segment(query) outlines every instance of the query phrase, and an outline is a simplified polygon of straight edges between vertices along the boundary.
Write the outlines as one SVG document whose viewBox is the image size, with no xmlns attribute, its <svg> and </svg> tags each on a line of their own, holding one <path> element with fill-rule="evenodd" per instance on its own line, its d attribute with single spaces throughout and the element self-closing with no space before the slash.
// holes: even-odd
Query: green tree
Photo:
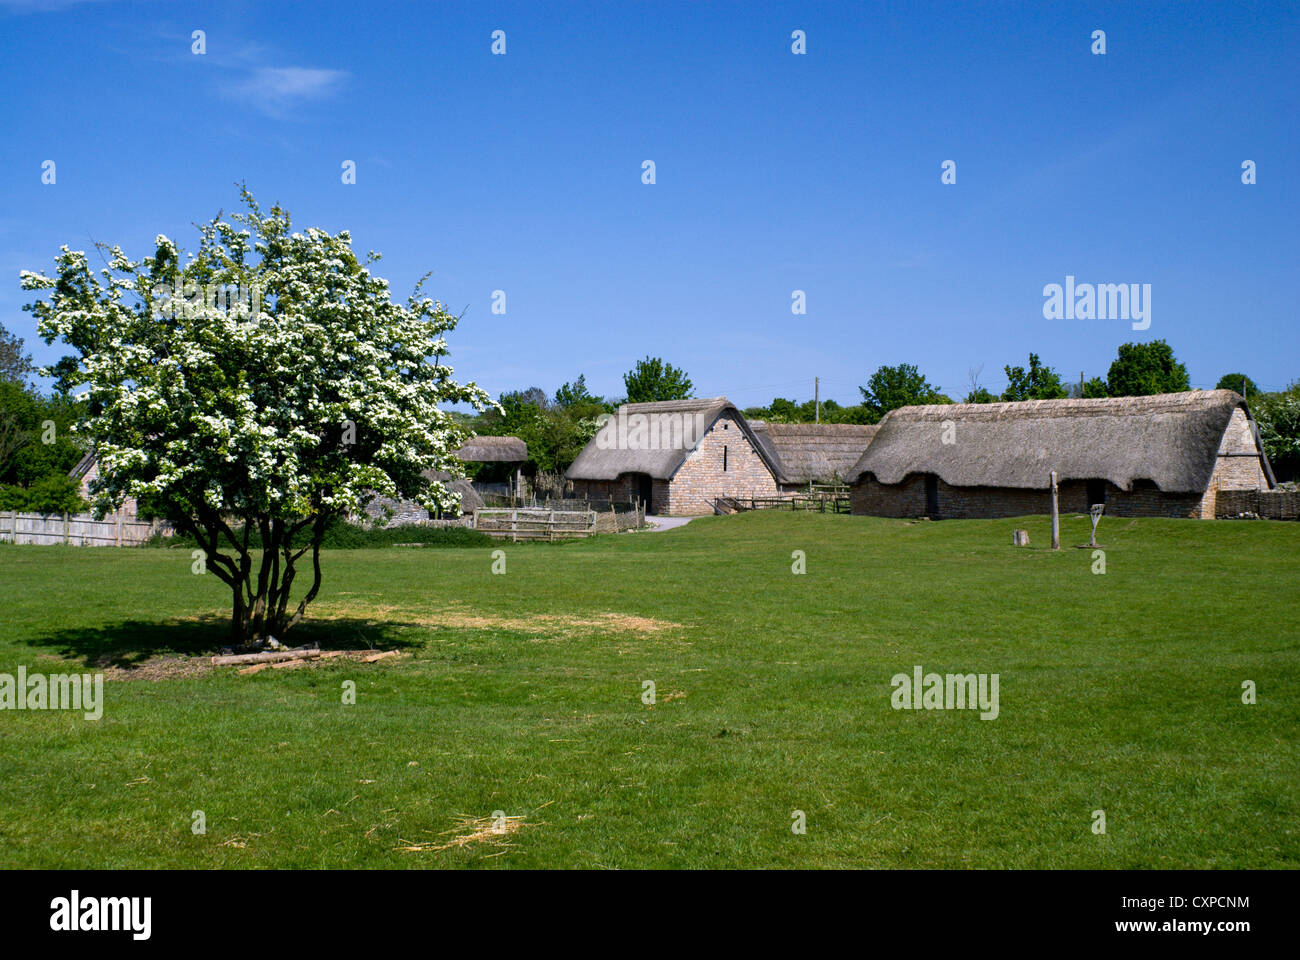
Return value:
<svg viewBox="0 0 1300 960">
<path fill-rule="evenodd" d="M 575 382 L 563 384 L 556 392 L 552 402 L 540 387 L 501 393 L 496 410 L 489 410 L 469 425 L 473 432 L 484 435 L 511 435 L 521 438 L 529 447 L 530 471 L 557 472 L 567 468 L 598 429 L 597 417 L 613 409 L 612 405 L 587 391 L 584 377 L 580 376 Z M 493 478 L 502 472 L 497 465 L 469 464 L 466 469 L 477 479 Z"/>
<path fill-rule="evenodd" d="M 354 254 L 349 232 L 293 231 L 288 213 L 276 205 L 264 214 L 247 190 L 241 191 L 247 211 L 201 226 L 199 249 L 189 259 L 165 236 L 157 237 L 155 253 L 136 263 L 114 246 L 102 284 L 83 253 L 61 248 L 53 276 L 23 271 L 22 287 L 49 297 L 29 305 L 47 342 L 61 340 L 75 351 L 63 367 L 68 386 L 85 386 L 88 403 L 79 429 L 96 448 L 101 474 L 91 490 L 98 511 L 110 510 L 128 496 L 138 496 L 201 545 L 208 570 L 232 590 L 232 640 L 238 645 L 282 635 L 301 620 L 322 583 L 320 545 L 328 525 L 380 496 L 414 499 L 429 509 L 454 507 L 455 496 L 423 472 L 459 469 L 451 453 L 466 436 L 443 407 L 462 402 L 481 409 L 492 402 L 478 386 L 454 382 L 444 335 L 458 320 L 417 288 L 403 304 L 392 301 L 389 285 Z M 313 580 L 294 608 L 289 607 L 298 562 L 309 552 Z"/>
<path fill-rule="evenodd" d="M 600 403 L 600 398 L 596 397 L 590 393 L 585 382 L 585 375 L 580 374 L 574 382 L 562 384 L 557 390 L 553 400 L 553 406 L 565 408 L 586 404 Z"/>
<path fill-rule="evenodd" d="M 76 513 L 85 510 L 87 505 L 80 495 L 80 486 L 76 481 L 65 475 L 52 474 L 37 481 L 28 487 L 0 485 L 0 509 L 47 514 Z"/>
<path fill-rule="evenodd" d="M 1105 398 L 1109 396 L 1107 384 L 1103 378 L 1099 377 L 1093 377 L 1084 383 L 1081 394 L 1082 398 Z"/>
<path fill-rule="evenodd" d="M 905 363 L 895 366 L 882 365 L 869 379 L 867 386 L 859 388 L 863 398 L 864 405 L 880 418 L 890 411 L 904 406 L 924 404 L 951 403 L 951 399 L 943 395 L 937 386 L 929 383 L 915 365 Z"/>
<path fill-rule="evenodd" d="M 1216 385 L 1216 389 L 1225 389 L 1232 390 L 1246 397 L 1251 398 L 1258 396 L 1260 392 L 1256 384 L 1247 376 L 1241 373 L 1229 373 L 1221 377 Z"/>
<path fill-rule="evenodd" d="M 969 403 L 980 404 L 997 402 L 999 398 L 993 394 L 983 386 L 977 386 L 968 393 L 962 402 Z"/>
<path fill-rule="evenodd" d="M 84 451 L 74 434 L 73 429 L 82 412 L 80 403 L 64 395 L 43 396 L 14 381 L 0 381 L 0 484 L 27 488 L 51 476 L 63 477 L 83 456 Z"/>
<path fill-rule="evenodd" d="M 1190 388 L 1186 366 L 1176 360 L 1171 347 L 1162 339 L 1146 343 L 1127 343 L 1119 346 L 1117 359 L 1110 366 L 1107 379 L 1107 393 L 1114 397 L 1150 395 L 1185 391 Z"/>
<path fill-rule="evenodd" d="M 23 339 L 11 333 L 0 324 L 0 381 L 14 383 L 27 387 L 33 368 L 30 355 L 25 352 Z"/>
<path fill-rule="evenodd" d="M 637 362 L 634 368 L 623 376 L 627 394 L 627 402 L 632 403 L 688 399 L 692 394 L 693 384 L 684 371 L 669 364 L 660 359 L 647 357 Z"/>
<path fill-rule="evenodd" d="M 1278 480 L 1294 480 L 1300 478 L 1300 381 L 1295 381 L 1283 391 L 1262 394 L 1253 400 L 1251 406 L 1259 429 L 1261 442 Z"/>
<path fill-rule="evenodd" d="M 1028 359 L 1029 365 L 1028 369 L 1018 366 L 1004 366 L 1004 371 L 1008 379 L 1008 386 L 1001 396 L 1002 401 L 1017 401 L 1047 399 L 1060 399 L 1068 396 L 1068 392 L 1062 384 L 1060 377 L 1053 369 L 1042 364 L 1038 355 L 1031 352 Z"/>
<path fill-rule="evenodd" d="M 778 397 L 773 400 L 770 406 L 772 421 L 780 423 L 803 423 L 805 419 L 799 405 L 793 400 Z"/>
<path fill-rule="evenodd" d="M 816 401 L 810 399 L 802 403 L 784 398 L 775 398 L 768 407 L 750 407 L 743 411 L 747 419 L 781 423 L 815 423 L 818 416 Z M 878 422 L 880 416 L 863 405 L 844 406 L 832 399 L 821 400 L 820 423 L 848 423 L 869 424 Z"/>
</svg>

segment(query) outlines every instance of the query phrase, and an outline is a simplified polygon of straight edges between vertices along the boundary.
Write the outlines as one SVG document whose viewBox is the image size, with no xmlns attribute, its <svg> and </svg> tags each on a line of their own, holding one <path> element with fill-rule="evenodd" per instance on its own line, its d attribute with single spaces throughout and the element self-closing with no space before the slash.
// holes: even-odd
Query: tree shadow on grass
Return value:
<svg viewBox="0 0 1300 960">
<path fill-rule="evenodd" d="M 74 660 L 89 668 L 137 668 L 158 657 L 203 657 L 217 655 L 230 648 L 230 622 L 227 617 L 208 615 L 194 618 L 156 622 L 133 620 L 82 628 L 65 629 L 29 639 L 28 645 Z M 302 621 L 281 640 L 289 647 L 318 646 L 323 650 L 401 650 L 423 645 L 427 628 L 414 624 L 386 622 L 359 618 L 331 618 Z"/>
</svg>

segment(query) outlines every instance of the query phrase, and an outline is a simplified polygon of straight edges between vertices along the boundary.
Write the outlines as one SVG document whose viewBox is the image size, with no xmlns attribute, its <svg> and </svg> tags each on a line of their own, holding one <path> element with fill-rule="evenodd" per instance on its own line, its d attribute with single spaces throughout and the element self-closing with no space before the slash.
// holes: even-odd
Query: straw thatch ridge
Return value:
<svg viewBox="0 0 1300 960">
<path fill-rule="evenodd" d="M 749 421 L 754 433 L 780 467 L 780 483 L 792 484 L 846 482 L 854 466 L 864 453 L 878 429 L 878 425 L 842 424 L 776 423 L 757 421 Z"/>
<path fill-rule="evenodd" d="M 1049 472 L 1056 469 L 1059 481 L 1103 479 L 1126 491 L 1138 480 L 1151 480 L 1164 492 L 1203 492 L 1210 482 L 1223 434 L 1236 407 L 1249 412 L 1241 395 L 1227 389 L 1139 397 L 911 406 L 891 411 L 882 421 L 870 445 L 849 474 L 852 483 L 869 474 L 882 484 L 899 484 L 911 474 L 934 474 L 950 486 L 1042 489 L 1048 485 Z M 952 443 L 944 443 L 945 423 L 952 421 Z"/>
<path fill-rule="evenodd" d="M 462 461 L 469 462 L 526 462 L 529 456 L 526 443 L 518 437 L 510 436 L 474 436 L 453 452 L 453 456 Z"/>
<path fill-rule="evenodd" d="M 772 454 L 760 441 L 741 412 L 725 397 L 623 404 L 587 444 L 566 472 L 566 478 L 572 480 L 614 480 L 623 474 L 643 473 L 660 480 L 670 480 L 700 440 L 724 414 L 734 419 L 774 476 L 779 476 L 780 469 Z M 664 439 L 679 436 L 682 423 L 688 417 L 691 428 L 689 442 L 630 445 L 619 438 L 620 431 L 628 431 L 629 422 L 635 427 L 637 414 L 645 417 L 648 437 Z"/>
</svg>

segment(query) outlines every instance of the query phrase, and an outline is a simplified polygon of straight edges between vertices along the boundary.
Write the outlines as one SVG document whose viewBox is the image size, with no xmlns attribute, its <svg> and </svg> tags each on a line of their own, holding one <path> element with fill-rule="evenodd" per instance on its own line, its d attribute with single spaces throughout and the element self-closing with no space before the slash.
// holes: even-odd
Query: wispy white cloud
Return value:
<svg viewBox="0 0 1300 960">
<path fill-rule="evenodd" d="M 244 101 L 273 116 L 278 116 L 306 102 L 323 100 L 338 92 L 350 75 L 347 71 L 331 69 L 299 67 L 271 67 L 263 66 L 254 68 L 249 72 L 225 84 L 222 91 L 228 96 Z"/>
<path fill-rule="evenodd" d="M 40 13 L 59 12 L 70 7 L 93 2 L 102 2 L 102 0 L 0 0 L 0 9 L 6 10 L 17 13 Z"/>
</svg>

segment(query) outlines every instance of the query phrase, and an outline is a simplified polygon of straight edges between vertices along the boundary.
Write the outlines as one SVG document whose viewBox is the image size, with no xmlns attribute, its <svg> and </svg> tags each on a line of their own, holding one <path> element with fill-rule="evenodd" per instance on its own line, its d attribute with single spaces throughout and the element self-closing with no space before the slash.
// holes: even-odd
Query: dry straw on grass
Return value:
<svg viewBox="0 0 1300 960">
<path fill-rule="evenodd" d="M 460 815 L 456 826 L 437 835 L 442 838 L 451 835 L 451 839 L 444 842 L 420 842 L 400 841 L 405 844 L 394 849 L 404 852 L 439 852 L 453 848 L 458 848 L 480 843 L 495 847 L 507 847 L 511 845 L 508 838 L 523 828 L 525 818 L 521 816 L 498 818 L 477 818 Z"/>
</svg>

